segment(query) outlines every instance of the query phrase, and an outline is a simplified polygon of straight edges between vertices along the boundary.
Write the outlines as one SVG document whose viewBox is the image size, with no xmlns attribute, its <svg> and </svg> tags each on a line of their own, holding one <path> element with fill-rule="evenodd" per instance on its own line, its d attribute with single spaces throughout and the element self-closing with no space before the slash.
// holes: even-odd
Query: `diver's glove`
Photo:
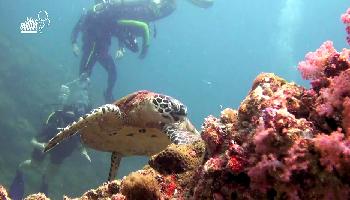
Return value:
<svg viewBox="0 0 350 200">
<path fill-rule="evenodd" d="M 126 52 L 125 48 L 121 48 L 117 50 L 115 54 L 115 58 L 119 60 L 120 59 L 123 57 L 125 52 Z"/>
<path fill-rule="evenodd" d="M 73 43 L 72 46 L 73 54 L 78 57 L 80 54 L 80 49 L 78 45 L 76 44 L 78 43 Z"/>
<path fill-rule="evenodd" d="M 44 143 L 38 142 L 34 137 L 31 141 L 31 143 L 35 148 L 39 148 L 38 149 L 43 151 L 46 145 L 46 143 Z"/>
</svg>

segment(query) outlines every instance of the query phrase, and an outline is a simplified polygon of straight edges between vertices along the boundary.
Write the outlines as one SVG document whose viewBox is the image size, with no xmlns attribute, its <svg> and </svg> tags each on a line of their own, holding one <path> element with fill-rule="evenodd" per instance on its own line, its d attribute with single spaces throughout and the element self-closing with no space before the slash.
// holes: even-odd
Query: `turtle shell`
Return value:
<svg viewBox="0 0 350 200">
<path fill-rule="evenodd" d="M 135 155 L 152 155 L 162 150 L 172 142 L 167 135 L 163 132 L 163 127 L 176 121 L 174 118 L 164 112 L 159 112 L 159 107 L 155 101 L 159 100 L 155 98 L 158 94 L 147 91 L 139 91 L 139 92 L 131 94 L 115 102 L 114 105 L 118 106 L 120 110 L 120 115 L 110 114 L 102 115 L 85 127 L 79 131 L 83 142 L 88 146 L 97 150 L 112 152 L 118 152 L 124 156 Z M 161 96 L 163 101 L 168 96 Z M 174 99 L 169 99 L 170 104 Z"/>
</svg>

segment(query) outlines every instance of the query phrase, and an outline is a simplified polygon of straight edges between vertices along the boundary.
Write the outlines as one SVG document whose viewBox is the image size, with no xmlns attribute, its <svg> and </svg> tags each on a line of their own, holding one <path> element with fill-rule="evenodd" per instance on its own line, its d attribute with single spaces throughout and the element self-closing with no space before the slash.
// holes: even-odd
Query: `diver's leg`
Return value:
<svg viewBox="0 0 350 200">
<path fill-rule="evenodd" d="M 81 60 L 80 62 L 79 75 L 82 76 L 82 74 L 86 74 L 83 76 L 90 77 L 91 75 L 92 69 L 95 64 L 97 60 L 96 47 L 96 42 L 92 41 L 90 41 L 87 39 L 85 39 L 84 42 L 82 50 L 83 51 L 82 54 Z"/>
<path fill-rule="evenodd" d="M 108 181 L 112 181 L 112 179 L 114 179 L 116 175 L 121 161 L 122 155 L 116 152 L 112 152 L 111 159 L 111 163 L 108 179 Z"/>
<path fill-rule="evenodd" d="M 113 89 L 115 85 L 117 75 L 116 66 L 111 55 L 107 54 L 100 57 L 99 56 L 99 61 L 102 66 L 104 67 L 107 72 L 108 75 L 107 86 L 106 90 L 104 94 L 105 100 L 106 102 L 104 103 L 109 103 L 113 102 L 114 98 L 113 97 Z"/>
</svg>

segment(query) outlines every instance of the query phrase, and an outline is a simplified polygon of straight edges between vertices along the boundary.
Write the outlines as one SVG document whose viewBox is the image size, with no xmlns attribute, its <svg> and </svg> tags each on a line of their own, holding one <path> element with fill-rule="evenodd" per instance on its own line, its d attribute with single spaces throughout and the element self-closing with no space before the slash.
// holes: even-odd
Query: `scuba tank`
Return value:
<svg viewBox="0 0 350 200">
<path fill-rule="evenodd" d="M 68 86 L 64 84 L 62 84 L 60 89 L 60 93 L 59 94 L 58 99 L 61 105 L 66 105 L 69 97 L 70 95 L 70 90 L 69 86 Z"/>
</svg>

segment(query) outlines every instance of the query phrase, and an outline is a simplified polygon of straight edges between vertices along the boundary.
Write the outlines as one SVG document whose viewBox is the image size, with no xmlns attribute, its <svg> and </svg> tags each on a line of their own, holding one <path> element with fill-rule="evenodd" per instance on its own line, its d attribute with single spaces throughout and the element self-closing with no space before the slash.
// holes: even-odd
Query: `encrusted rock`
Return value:
<svg viewBox="0 0 350 200">
<path fill-rule="evenodd" d="M 0 186 L 0 198 L 1 200 L 5 200 L 10 199 L 8 196 L 8 194 L 5 188 L 1 185 Z"/>
<path fill-rule="evenodd" d="M 203 143 L 199 141 L 192 145 L 178 145 L 172 144 L 168 146 L 168 148 L 162 151 L 158 154 L 151 157 L 149 161 L 150 166 L 158 171 L 163 174 L 167 174 L 182 173 L 188 170 L 194 169 L 197 166 L 199 166 L 202 156 L 204 153 L 204 147 Z"/>
<path fill-rule="evenodd" d="M 132 200 L 137 200 L 152 199 L 156 200 L 161 198 L 160 189 L 158 182 L 155 178 L 153 174 L 133 172 L 122 180 L 121 194 L 123 194 L 127 199 Z"/>
<path fill-rule="evenodd" d="M 45 194 L 41 193 L 36 193 L 38 194 L 33 194 L 26 197 L 24 200 L 49 200 L 51 199 L 47 198 Z"/>
</svg>

